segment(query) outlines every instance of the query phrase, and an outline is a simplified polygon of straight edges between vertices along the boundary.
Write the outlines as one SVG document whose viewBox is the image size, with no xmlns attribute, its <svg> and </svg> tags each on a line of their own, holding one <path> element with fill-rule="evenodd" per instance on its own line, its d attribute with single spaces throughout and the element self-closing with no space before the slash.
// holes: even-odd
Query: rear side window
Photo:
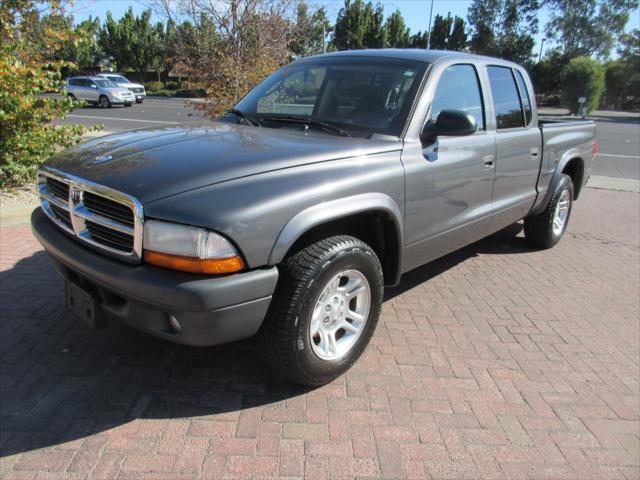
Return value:
<svg viewBox="0 0 640 480">
<path fill-rule="evenodd" d="M 69 82 L 69 85 L 73 86 L 77 86 L 78 84 L 78 80 L 76 79 L 69 79 L 68 84 Z"/>
<path fill-rule="evenodd" d="M 527 126 L 531 123 L 532 115 L 532 108 L 530 99 L 529 95 L 524 78 L 522 74 L 519 70 L 515 70 L 516 78 L 524 111 L 525 117 L 525 122 Z"/>
<path fill-rule="evenodd" d="M 488 66 L 488 73 L 493 97 L 498 129 L 503 129 L 525 127 L 523 112 L 518 91 L 513 73 L 511 68 L 494 66 Z"/>
<path fill-rule="evenodd" d="M 440 112 L 444 110 L 460 110 L 472 115 L 475 119 L 479 130 L 484 130 L 485 126 L 483 102 L 478 77 L 475 69 L 472 65 L 464 64 L 450 66 L 443 72 L 433 99 L 431 110 L 431 119 L 435 120 Z"/>
</svg>

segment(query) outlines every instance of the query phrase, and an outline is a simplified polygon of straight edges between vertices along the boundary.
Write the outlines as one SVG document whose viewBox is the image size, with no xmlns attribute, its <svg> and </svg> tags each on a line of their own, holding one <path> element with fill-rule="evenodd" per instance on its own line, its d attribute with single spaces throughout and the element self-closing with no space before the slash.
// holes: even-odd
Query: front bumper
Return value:
<svg viewBox="0 0 640 480">
<path fill-rule="evenodd" d="M 124 97 L 118 97 L 112 96 L 111 95 L 110 100 L 112 104 L 126 104 L 133 103 L 136 101 L 136 97 L 133 95 L 130 96 Z"/>
<path fill-rule="evenodd" d="M 204 346 L 226 343 L 250 337 L 258 331 L 267 312 L 278 278 L 277 268 L 260 269 L 226 276 L 212 277 L 169 270 L 146 264 L 130 265 L 104 256 L 83 246 L 52 223 L 39 207 L 32 215 L 31 222 L 33 233 L 50 255 L 56 268 L 63 276 L 93 293 L 101 310 L 111 319 L 119 320 L 135 328 L 176 343 Z M 171 314 L 180 322 L 180 330 L 175 329 L 168 320 Z"/>
</svg>

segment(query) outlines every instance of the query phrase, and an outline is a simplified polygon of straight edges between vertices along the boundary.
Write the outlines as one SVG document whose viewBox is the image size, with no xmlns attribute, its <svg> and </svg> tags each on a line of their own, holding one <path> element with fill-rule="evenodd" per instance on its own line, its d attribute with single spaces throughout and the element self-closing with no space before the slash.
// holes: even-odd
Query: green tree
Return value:
<svg viewBox="0 0 640 480">
<path fill-rule="evenodd" d="M 405 48 L 409 46 L 410 38 L 410 29 L 406 27 L 404 19 L 400 11 L 396 10 L 388 17 L 385 23 L 386 36 L 387 40 L 387 46 L 393 48 Z"/>
<path fill-rule="evenodd" d="M 64 10 L 56 3 L 37 2 L 33 0 L 4 0 L 0 5 L 0 186 L 5 187 L 22 183 L 32 179 L 39 164 L 60 148 L 69 146 L 79 141 L 85 129 L 81 126 L 53 126 L 51 120 L 65 117 L 73 108 L 73 102 L 66 97 L 58 98 L 41 95 L 51 91 L 62 92 L 61 69 L 74 67 L 68 62 L 61 59 L 61 53 L 68 42 L 77 37 L 66 18 Z M 47 15 L 43 15 L 43 10 L 47 10 Z"/>
<path fill-rule="evenodd" d="M 630 109 L 637 110 L 640 106 L 640 30 L 636 29 L 631 32 L 622 35 L 618 49 L 619 58 L 613 62 L 609 62 L 606 66 L 605 81 L 606 86 L 605 97 L 607 106 L 615 108 Z"/>
<path fill-rule="evenodd" d="M 130 71 L 147 71 L 155 57 L 159 42 L 157 29 L 150 22 L 152 13 L 150 9 L 145 10 L 139 17 L 134 15 L 131 6 L 124 15 L 117 22 L 113 17 L 111 12 L 107 12 L 107 18 L 99 33 L 99 44 L 105 54 L 113 58 L 119 69 Z"/>
<path fill-rule="evenodd" d="M 453 29 L 452 30 L 448 40 L 448 49 L 454 51 L 461 51 L 466 49 L 468 43 L 468 39 L 466 29 L 466 22 L 461 18 L 456 16 L 454 19 Z"/>
<path fill-rule="evenodd" d="M 551 18 L 546 28 L 546 37 L 555 42 L 557 51 L 568 60 L 578 56 L 596 56 L 602 59 L 608 58 L 615 44 L 616 38 L 621 35 L 628 21 L 630 11 L 637 7 L 637 0 L 544 0 L 552 12 Z"/>
<path fill-rule="evenodd" d="M 470 42 L 470 49 L 474 52 L 505 58 L 519 63 L 528 64 L 533 54 L 534 38 L 538 31 L 538 22 L 537 15 L 540 5 L 538 0 L 475 0 L 468 10 L 468 21 L 472 30 L 472 36 Z"/>
<path fill-rule="evenodd" d="M 383 7 L 379 4 L 375 6 L 370 2 L 365 4 L 363 0 L 345 0 L 345 5 L 339 12 L 336 20 L 334 36 L 332 40 L 332 45 L 338 50 L 373 48 L 381 48 L 385 46 L 386 40 L 386 33 L 383 23 L 384 16 L 383 11 Z"/>
<path fill-rule="evenodd" d="M 571 113 L 577 114 L 579 109 L 579 105 L 578 101 L 579 97 L 586 97 L 586 103 L 587 111 L 590 112 L 598 107 L 604 88 L 604 70 L 599 62 L 589 57 L 576 57 L 569 62 L 562 72 L 563 92 L 563 105 L 571 111 Z"/>
<path fill-rule="evenodd" d="M 418 32 L 410 36 L 409 43 L 409 48 L 417 48 L 426 49 L 427 47 L 428 35 L 428 31 L 423 32 L 419 30 Z"/>
<path fill-rule="evenodd" d="M 374 6 L 372 3 L 368 3 L 366 7 L 368 22 L 368 26 L 364 36 L 364 41 L 366 48 L 384 48 L 387 42 L 386 35 L 386 31 L 384 27 L 384 13 L 383 6 L 379 3 Z"/>
<path fill-rule="evenodd" d="M 440 15 L 436 15 L 432 28 L 430 43 L 430 49 L 443 50 L 448 49 L 448 44 L 453 24 L 453 19 L 449 12 L 446 18 Z"/>
<path fill-rule="evenodd" d="M 330 22 L 327 17 L 324 7 L 317 9 L 313 14 L 309 14 L 309 8 L 306 2 L 303 1 L 297 5 L 296 20 L 289 44 L 289 48 L 294 55 L 301 57 L 322 53 L 326 42 L 326 36 L 332 32 L 332 27 Z"/>
</svg>

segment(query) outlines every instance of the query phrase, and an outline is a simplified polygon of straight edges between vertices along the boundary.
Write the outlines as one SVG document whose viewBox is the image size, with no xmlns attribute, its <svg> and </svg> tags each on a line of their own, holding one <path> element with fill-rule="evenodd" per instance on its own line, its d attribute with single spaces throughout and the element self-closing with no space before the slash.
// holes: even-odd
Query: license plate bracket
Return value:
<svg viewBox="0 0 640 480">
<path fill-rule="evenodd" d="M 81 319 L 93 330 L 99 330 L 107 326 L 107 318 L 103 311 L 100 307 L 96 297 L 72 281 L 68 280 L 65 283 L 65 288 L 66 306 L 68 310 Z"/>
</svg>

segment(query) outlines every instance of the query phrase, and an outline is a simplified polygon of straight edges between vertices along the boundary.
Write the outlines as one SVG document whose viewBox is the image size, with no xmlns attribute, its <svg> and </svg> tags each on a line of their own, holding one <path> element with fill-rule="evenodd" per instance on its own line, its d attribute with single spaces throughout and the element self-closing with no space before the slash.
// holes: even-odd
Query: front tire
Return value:
<svg viewBox="0 0 640 480">
<path fill-rule="evenodd" d="M 132 103 L 125 103 L 124 106 L 127 107 L 131 107 L 132 105 Z"/>
<path fill-rule="evenodd" d="M 99 99 L 99 105 L 103 108 L 110 108 L 113 106 L 112 105 L 109 99 L 105 95 L 101 95 Z"/>
<path fill-rule="evenodd" d="M 561 239 L 567 227 L 571 212 L 574 195 L 574 187 L 571 179 L 567 174 L 562 174 L 555 183 L 551 185 L 551 194 L 549 202 L 545 209 L 540 213 L 526 217 L 524 221 L 524 231 L 526 240 L 533 245 L 540 248 L 551 248 Z"/>
<path fill-rule="evenodd" d="M 309 386 L 318 386 L 328 383 L 349 369 L 362 353 L 369 342 L 379 318 L 383 296 L 383 275 L 380 263 L 374 251 L 364 242 L 349 236 L 334 236 L 315 243 L 287 258 L 280 267 L 280 279 L 261 332 L 266 360 L 278 374 L 296 383 Z"/>
</svg>

